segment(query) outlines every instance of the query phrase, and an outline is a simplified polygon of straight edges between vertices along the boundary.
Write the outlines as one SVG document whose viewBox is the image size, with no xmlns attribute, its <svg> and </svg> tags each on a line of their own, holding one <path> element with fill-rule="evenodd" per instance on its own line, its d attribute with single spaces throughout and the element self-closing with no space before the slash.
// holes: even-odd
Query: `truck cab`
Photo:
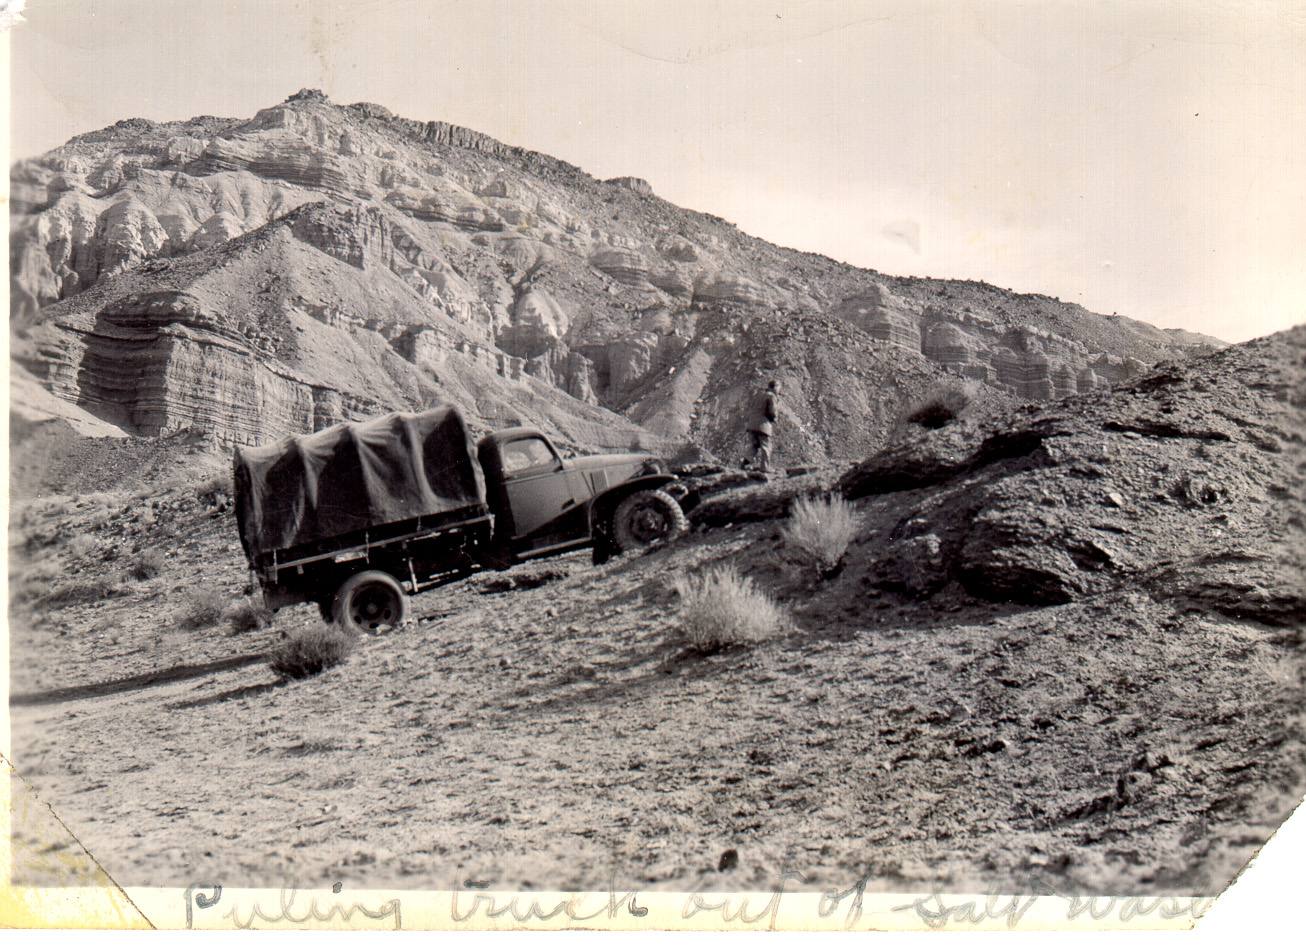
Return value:
<svg viewBox="0 0 1306 950">
<path fill-rule="evenodd" d="M 508 563 L 594 544 L 597 562 L 616 551 L 647 544 L 682 532 L 687 525 L 681 504 L 687 492 L 656 456 L 639 453 L 564 458 L 547 436 L 532 427 L 518 427 L 487 434 L 477 444 L 478 461 L 485 474 L 488 502 L 495 516 L 493 558 Z M 615 517 L 624 504 L 623 519 Z"/>
</svg>

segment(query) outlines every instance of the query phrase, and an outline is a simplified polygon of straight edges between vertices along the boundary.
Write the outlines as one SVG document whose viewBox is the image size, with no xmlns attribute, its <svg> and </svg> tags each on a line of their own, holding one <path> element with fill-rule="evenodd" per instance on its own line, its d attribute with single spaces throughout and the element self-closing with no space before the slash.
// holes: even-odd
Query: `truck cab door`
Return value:
<svg viewBox="0 0 1306 950">
<path fill-rule="evenodd" d="M 578 503 L 569 472 L 550 444 L 536 435 L 506 442 L 500 447 L 504 486 L 512 517 L 514 541 L 521 542 L 521 552 L 584 537 L 587 533 L 584 506 Z"/>
</svg>

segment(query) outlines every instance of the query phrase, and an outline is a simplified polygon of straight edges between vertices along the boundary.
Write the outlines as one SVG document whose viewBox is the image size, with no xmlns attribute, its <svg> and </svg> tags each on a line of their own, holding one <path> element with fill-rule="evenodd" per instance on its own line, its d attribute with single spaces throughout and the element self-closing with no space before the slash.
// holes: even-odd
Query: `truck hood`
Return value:
<svg viewBox="0 0 1306 950">
<path fill-rule="evenodd" d="M 647 465 L 651 471 L 665 471 L 664 467 L 656 456 L 644 453 L 634 453 L 630 454 L 617 454 L 586 456 L 564 460 L 564 467 L 573 471 L 590 472 L 598 470 L 619 469 L 637 473 Z"/>
</svg>

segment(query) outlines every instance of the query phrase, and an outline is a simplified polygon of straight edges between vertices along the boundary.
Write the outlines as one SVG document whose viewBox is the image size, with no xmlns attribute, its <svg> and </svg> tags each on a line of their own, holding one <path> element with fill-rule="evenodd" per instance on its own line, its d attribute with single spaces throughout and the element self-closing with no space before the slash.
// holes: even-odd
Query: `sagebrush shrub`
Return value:
<svg viewBox="0 0 1306 950">
<path fill-rule="evenodd" d="M 850 545 L 857 535 L 860 525 L 852 504 L 841 498 L 826 500 L 802 499 L 795 503 L 782 535 L 786 547 L 799 553 L 803 559 L 811 563 L 822 576 L 826 576 L 840 567 Z"/>
<path fill-rule="evenodd" d="M 229 494 L 232 492 L 232 478 L 230 474 L 222 473 L 204 480 L 195 486 L 195 496 L 201 497 L 221 492 Z"/>
<path fill-rule="evenodd" d="M 203 591 L 192 595 L 189 604 L 176 615 L 175 620 L 178 627 L 184 630 L 196 630 L 215 625 L 222 619 L 225 608 L 225 599 L 216 591 Z"/>
<path fill-rule="evenodd" d="M 963 386 L 952 384 L 937 388 L 920 401 L 911 406 L 904 415 L 904 420 L 930 429 L 942 428 L 956 419 L 972 400 L 970 394 Z"/>
<path fill-rule="evenodd" d="M 92 538 L 85 535 L 77 535 L 70 539 L 68 543 L 68 550 L 70 555 L 75 559 L 82 559 L 87 557 L 96 547 L 96 542 Z"/>
<path fill-rule="evenodd" d="M 741 577 L 732 565 L 712 569 L 696 577 L 679 574 L 673 583 L 681 599 L 681 607 L 678 619 L 679 628 L 696 648 L 705 651 L 762 640 L 778 634 L 787 624 L 784 613 L 767 594 L 758 590 L 751 579 Z"/>
<path fill-rule="evenodd" d="M 227 619 L 232 633 L 237 634 L 250 631 L 262 630 L 270 624 L 272 619 L 272 613 L 259 600 L 252 597 L 245 597 L 227 612 Z"/>
<path fill-rule="evenodd" d="M 50 558 L 34 563 L 25 570 L 17 569 L 18 558 L 10 558 L 9 590 L 11 604 L 30 603 L 48 595 L 52 590 L 56 581 L 66 576 L 65 570 L 57 560 Z"/>
<path fill-rule="evenodd" d="M 149 580 L 155 577 L 162 571 L 164 564 L 164 558 L 156 551 L 148 551 L 141 554 L 126 571 L 126 575 L 130 578 L 139 581 Z"/>
<path fill-rule="evenodd" d="M 268 653 L 269 666 L 276 674 L 293 679 L 301 679 L 316 675 L 326 669 L 337 665 L 347 658 L 354 645 L 354 639 L 333 626 L 317 624 L 289 638 Z"/>
<path fill-rule="evenodd" d="M 34 609 L 47 609 L 94 602 L 118 594 L 118 587 L 122 578 L 114 573 L 87 581 L 69 581 L 35 597 L 32 604 Z"/>
</svg>

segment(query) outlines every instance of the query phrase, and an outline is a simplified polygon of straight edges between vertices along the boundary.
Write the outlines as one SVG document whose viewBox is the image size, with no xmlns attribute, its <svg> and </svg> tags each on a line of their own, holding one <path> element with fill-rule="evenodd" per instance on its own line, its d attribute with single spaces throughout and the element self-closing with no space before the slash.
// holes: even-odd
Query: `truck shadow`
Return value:
<svg viewBox="0 0 1306 950">
<path fill-rule="evenodd" d="M 204 663 L 186 664 L 135 676 L 72 687 L 67 687 L 22 694 L 11 694 L 9 700 L 10 706 L 35 706 L 82 700 L 138 690 L 183 680 L 202 677 L 265 662 L 267 653 L 259 652 L 240 655 Z"/>
<path fill-rule="evenodd" d="M 217 694 L 176 703 L 169 704 L 166 708 L 176 710 L 199 708 L 231 700 L 247 698 L 264 694 L 287 683 L 286 679 L 279 679 L 275 681 L 234 688 Z"/>
</svg>

